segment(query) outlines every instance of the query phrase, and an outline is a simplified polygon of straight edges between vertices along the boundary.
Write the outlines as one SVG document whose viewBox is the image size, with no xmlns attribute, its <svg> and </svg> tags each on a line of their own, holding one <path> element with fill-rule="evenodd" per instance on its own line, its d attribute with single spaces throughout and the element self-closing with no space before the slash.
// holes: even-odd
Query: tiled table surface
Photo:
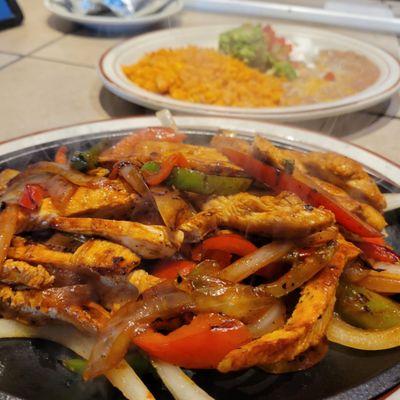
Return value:
<svg viewBox="0 0 400 400">
<path fill-rule="evenodd" d="M 146 113 L 151 112 L 118 98 L 103 88 L 96 72 L 97 60 L 105 50 L 124 39 L 126 36 L 108 36 L 107 34 L 88 30 L 50 15 L 39 0 L 19 0 L 25 15 L 24 25 L 0 33 L 0 139 L 5 140 L 34 131 L 80 122 Z M 393 159 L 397 158 L 400 147 L 400 142 L 396 136 L 400 123 L 400 97 L 396 96 L 390 101 L 368 110 L 339 117 L 301 123 L 297 125 L 331 134 L 338 135 L 375 150 Z M 166 28 L 170 26 L 190 26 L 231 22 L 242 22 L 243 18 L 234 16 L 207 14 L 191 11 L 185 11 L 178 16 L 150 29 Z M 392 36 L 359 32 L 351 32 L 351 36 L 357 36 L 371 43 L 378 44 L 395 55 L 399 55 L 400 51 L 397 38 Z"/>
<path fill-rule="evenodd" d="M 83 122 L 146 113 L 150 111 L 121 100 L 103 88 L 96 71 L 97 60 L 104 51 L 125 38 L 124 36 L 108 36 L 103 33 L 88 30 L 50 15 L 43 5 L 41 0 L 18 0 L 25 15 L 24 25 L 0 32 L 0 140 L 5 140 L 34 131 Z M 400 97 L 396 96 L 390 101 L 368 110 L 339 117 L 301 123 L 297 125 L 330 134 L 337 135 L 369 148 L 394 160 L 399 159 L 400 141 L 397 136 L 400 129 Z M 158 29 L 179 26 L 190 26 L 244 21 L 240 16 L 209 14 L 187 10 L 176 17 L 149 29 Z M 351 35 L 381 46 L 396 56 L 400 54 L 398 39 L 394 36 L 351 31 Z M 300 3 L 310 3 L 310 0 L 304 0 Z"/>
</svg>

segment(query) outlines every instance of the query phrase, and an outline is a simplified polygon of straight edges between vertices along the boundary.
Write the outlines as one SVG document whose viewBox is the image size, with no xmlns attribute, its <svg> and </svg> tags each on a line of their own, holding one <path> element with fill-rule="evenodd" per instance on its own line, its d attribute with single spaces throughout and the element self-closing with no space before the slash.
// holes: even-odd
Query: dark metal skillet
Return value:
<svg viewBox="0 0 400 400">
<path fill-rule="evenodd" d="M 196 372 L 192 379 L 217 400 L 251 399 L 292 400 L 314 399 L 348 399 L 361 400 L 372 399 L 390 389 L 400 382 L 400 349 L 375 352 L 356 351 L 331 344 L 328 355 L 321 363 L 307 371 L 280 375 L 270 375 L 256 369 L 252 369 L 236 373 L 223 374 L 213 371 Z M 78 375 L 65 369 L 60 360 L 70 357 L 72 353 L 61 346 L 44 340 L 12 339 L 1 339 L 0 344 L 0 399 L 51 400 L 73 399 L 78 400 L 116 400 L 124 397 L 103 378 L 85 384 Z M 43 135 L 32 135 L 25 143 L 17 142 L 0 145 L 0 168 L 6 167 L 23 168 L 30 163 L 41 160 L 52 159 L 55 150 L 63 142 L 71 148 L 79 149 L 94 144 L 97 140 L 107 137 L 117 138 L 124 135 L 135 127 L 157 125 L 156 120 L 135 118 L 130 120 L 92 124 L 82 130 L 82 126 L 48 133 L 46 142 L 35 146 L 29 145 L 35 142 L 41 142 Z M 198 118 L 197 127 L 193 128 L 194 118 L 182 118 L 177 121 L 183 120 L 190 128 L 186 129 L 192 143 L 205 144 L 216 130 L 210 127 L 199 128 L 206 118 Z M 389 222 L 389 239 L 392 244 L 400 243 L 400 212 L 392 211 L 386 215 Z M 303 149 L 320 148 L 323 140 L 332 140 L 320 135 L 320 141 L 315 141 L 315 146 L 309 143 L 289 140 L 272 135 L 267 136 L 282 145 Z M 172 398 L 168 391 L 163 388 L 161 382 L 149 374 L 143 379 L 157 399 L 168 399 Z M 393 169 L 386 180 L 378 170 L 376 174 L 383 191 L 391 192 L 400 190 L 393 182 Z M 214 126 L 221 126 L 220 121 L 216 120 Z M 265 133 L 269 127 L 265 124 Z M 305 135 L 302 130 L 299 135 Z"/>
</svg>

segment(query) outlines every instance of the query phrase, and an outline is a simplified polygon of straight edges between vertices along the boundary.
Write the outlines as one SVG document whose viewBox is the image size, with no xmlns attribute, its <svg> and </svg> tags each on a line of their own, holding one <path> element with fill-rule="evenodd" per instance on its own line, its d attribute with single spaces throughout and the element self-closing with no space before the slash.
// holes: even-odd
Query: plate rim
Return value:
<svg viewBox="0 0 400 400">
<path fill-rule="evenodd" d="M 231 130 L 234 125 L 240 131 L 253 135 L 257 133 L 275 136 L 276 140 L 282 139 L 306 145 L 325 138 L 328 142 L 321 147 L 327 149 L 332 148 L 332 144 L 340 145 L 340 149 L 347 149 L 346 154 L 353 150 L 363 157 L 370 157 L 374 160 L 379 160 L 394 169 L 398 178 L 393 182 L 400 190 L 400 164 L 386 158 L 359 145 L 348 142 L 340 138 L 332 137 L 316 132 L 302 128 L 280 125 L 275 123 L 257 122 L 239 119 L 198 116 L 175 116 L 178 126 L 205 128 L 217 128 L 226 122 Z M 0 141 L 0 158 L 15 151 L 35 146 L 44 145 L 50 141 L 68 139 L 104 132 L 108 130 L 116 132 L 124 130 L 136 129 L 157 124 L 157 118 L 149 115 L 140 115 L 127 117 L 108 119 L 103 119 L 51 128 L 32 132 L 11 139 Z M 400 363 L 385 370 L 380 374 L 372 377 L 361 384 L 350 388 L 325 399 L 328 400 L 344 400 L 351 398 L 358 400 L 364 399 L 363 388 L 373 385 L 373 392 L 368 392 L 368 396 L 378 396 L 394 388 L 399 382 L 395 380 L 400 372 Z M 295 138 L 296 132 L 305 137 L 309 136 L 309 141 L 304 142 Z M 281 136 L 271 131 L 271 127 L 285 131 Z M 252 123 L 256 129 L 254 130 L 248 129 Z M 388 385 L 383 390 L 381 385 Z M 263 133 L 260 128 L 266 128 Z M 203 124 L 206 120 L 210 124 Z M 30 140 L 34 137 L 39 140 Z M 18 400 L 18 397 L 11 397 Z"/>
<path fill-rule="evenodd" d="M 116 44 L 104 52 L 98 61 L 97 68 L 100 78 L 107 89 L 130 102 L 142 105 L 152 109 L 169 108 L 184 113 L 193 113 L 201 115 L 219 116 L 228 115 L 239 118 L 252 118 L 274 120 L 297 120 L 312 119 L 336 115 L 364 109 L 388 98 L 400 88 L 400 60 L 389 52 L 379 47 L 339 33 L 328 32 L 324 29 L 284 23 L 273 23 L 272 25 L 290 30 L 299 27 L 305 34 L 314 35 L 330 36 L 345 42 L 351 41 L 353 45 L 359 44 L 382 57 L 388 63 L 389 76 L 393 74 L 396 79 L 392 85 L 365 98 L 352 100 L 351 98 L 363 92 L 362 91 L 348 97 L 347 103 L 328 105 L 335 102 L 322 102 L 309 105 L 289 106 L 283 109 L 279 107 L 247 108 L 209 105 L 193 103 L 174 99 L 147 91 L 132 84 L 132 91 L 122 85 L 118 77 L 111 77 L 110 73 L 117 74 L 110 58 L 119 54 L 118 50 L 132 42 L 150 40 L 163 34 L 163 29 L 145 33 L 125 40 Z M 201 31 L 204 27 L 200 26 L 193 27 L 179 27 L 168 30 L 171 35 L 187 32 Z M 216 30 L 231 29 L 239 24 L 215 24 L 211 27 Z M 304 106 L 314 108 L 303 110 Z"/>
<path fill-rule="evenodd" d="M 317 146 L 322 150 L 338 149 L 338 153 L 352 158 L 359 162 L 371 171 L 383 176 L 400 191 L 400 164 L 374 151 L 355 143 L 350 142 L 341 138 L 326 135 L 316 131 L 291 125 L 282 125 L 276 122 L 252 121 L 245 119 L 225 117 L 190 115 L 176 115 L 174 117 L 178 125 L 217 128 L 221 125 L 225 125 L 234 130 L 244 131 L 252 136 L 256 133 L 263 134 L 262 129 L 266 130 L 278 140 L 284 139 L 294 144 L 297 142 L 306 146 L 315 146 L 319 141 L 328 142 Z M 20 136 L 0 141 L 0 157 L 17 150 L 45 144 L 51 141 L 44 139 L 50 134 L 58 135 L 53 140 L 59 140 L 88 135 L 95 132 L 81 132 L 75 128 L 87 129 L 91 127 L 105 130 L 127 130 L 140 128 L 140 123 L 134 124 L 139 121 L 146 121 L 147 126 L 155 126 L 159 125 L 157 118 L 151 115 L 141 114 L 141 115 L 113 118 L 96 119 L 91 121 L 63 125 L 51 128 L 30 132 Z M 278 129 L 284 133 L 272 132 Z M 36 139 L 32 144 L 31 137 Z M 117 128 L 111 127 L 117 124 Z"/>
<path fill-rule="evenodd" d="M 76 15 L 67 11 L 63 12 L 59 12 L 58 7 L 53 5 L 51 0 L 43 0 L 43 3 L 47 10 L 58 17 L 77 23 L 88 26 L 116 27 L 138 27 L 142 25 L 158 22 L 173 16 L 181 11 L 184 6 L 184 0 L 175 0 L 170 4 L 165 6 L 167 9 L 161 12 L 157 12 L 152 14 L 145 14 L 145 15 L 130 19 L 123 19 L 115 17 L 103 16 L 94 16 L 92 17 Z"/>
</svg>

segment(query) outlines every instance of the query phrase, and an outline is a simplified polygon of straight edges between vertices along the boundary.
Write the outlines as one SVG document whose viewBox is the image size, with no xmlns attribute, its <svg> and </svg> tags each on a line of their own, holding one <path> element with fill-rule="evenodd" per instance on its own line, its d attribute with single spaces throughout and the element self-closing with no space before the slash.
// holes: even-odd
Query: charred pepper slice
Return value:
<svg viewBox="0 0 400 400">
<path fill-rule="evenodd" d="M 341 282 L 337 291 L 337 296 L 336 309 L 340 316 L 347 322 L 357 327 L 365 329 L 387 329 L 400 325 L 400 304 L 386 297 L 359 286 L 345 282 Z"/>
<path fill-rule="evenodd" d="M 102 141 L 92 146 L 88 151 L 78 151 L 74 152 L 71 158 L 70 163 L 71 167 L 79 171 L 84 172 L 95 168 L 98 166 L 99 156 L 104 149 L 107 145 L 106 141 Z"/>
<path fill-rule="evenodd" d="M 168 184 L 180 190 L 192 192 L 207 195 L 215 194 L 220 195 L 228 195 L 233 194 L 247 190 L 252 183 L 252 179 L 241 177 L 231 177 L 205 174 L 198 171 L 185 168 L 175 167 L 167 181 Z"/>
</svg>

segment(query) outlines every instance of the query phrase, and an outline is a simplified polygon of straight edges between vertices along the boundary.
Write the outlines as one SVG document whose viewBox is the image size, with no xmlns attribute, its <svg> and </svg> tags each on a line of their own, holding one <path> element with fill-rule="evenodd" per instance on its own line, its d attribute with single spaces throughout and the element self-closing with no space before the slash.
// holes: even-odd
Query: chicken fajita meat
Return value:
<svg viewBox="0 0 400 400">
<path fill-rule="evenodd" d="M 323 190 L 340 202 L 347 209 L 380 231 L 387 225 L 381 212 L 385 205 L 383 196 L 372 179 L 362 170 L 358 164 L 344 157 L 331 153 L 325 153 L 318 155 L 318 153 L 302 153 L 276 147 L 268 140 L 260 136 L 256 136 L 253 145 L 252 152 L 259 158 L 269 163 L 273 166 L 284 170 L 288 168 L 293 169 L 292 173 L 299 179 L 311 180 L 317 187 Z M 357 175 L 365 188 L 365 195 L 348 194 L 348 189 L 344 181 L 340 182 L 339 177 L 335 178 L 326 176 L 322 177 L 323 172 L 316 167 L 310 167 L 312 164 L 311 160 L 317 157 L 323 157 L 328 169 L 327 158 L 335 161 L 336 165 L 343 163 L 343 168 L 346 167 L 350 175 L 353 167 L 353 180 Z M 376 201 L 371 203 L 367 198 L 367 195 L 374 196 Z M 330 170 L 333 170 L 335 164 L 333 162 L 329 164 Z M 349 182 L 349 186 L 357 184 Z M 339 175 L 338 171 L 335 175 Z"/>
<path fill-rule="evenodd" d="M 211 138 L 208 145 L 197 145 L 171 124 L 168 128 L 152 127 L 131 134 L 108 147 L 103 146 L 70 154 L 66 148 L 59 149 L 53 161 L 40 161 L 21 171 L 6 169 L 0 172 L 0 315 L 29 325 L 70 324 L 94 339 L 94 345 L 82 377 L 89 379 L 105 374 L 117 367 L 127 354 L 139 350 L 148 358 L 188 369 L 214 369 L 223 373 L 259 366 L 269 373 L 283 373 L 306 369 L 321 361 L 329 350 L 328 340 L 337 320 L 356 331 L 362 329 L 377 336 L 382 328 L 387 336 L 400 325 L 400 305 L 391 296 L 400 292 L 400 258 L 385 240 L 383 230 L 387 225 L 383 213 L 385 199 L 372 177 L 355 161 L 335 153 L 307 152 L 281 148 L 257 134 L 251 142 L 223 130 Z"/>
<path fill-rule="evenodd" d="M 76 249 L 74 253 L 53 250 L 41 243 L 33 243 L 26 240 L 24 238 L 16 237 L 8 251 L 8 256 L 15 259 L 40 264 L 48 264 L 65 269 L 81 269 L 85 268 L 103 272 L 118 274 L 124 274 L 128 273 L 140 263 L 140 258 L 129 249 L 118 244 L 102 240 L 94 239 L 90 239 Z"/>
</svg>

